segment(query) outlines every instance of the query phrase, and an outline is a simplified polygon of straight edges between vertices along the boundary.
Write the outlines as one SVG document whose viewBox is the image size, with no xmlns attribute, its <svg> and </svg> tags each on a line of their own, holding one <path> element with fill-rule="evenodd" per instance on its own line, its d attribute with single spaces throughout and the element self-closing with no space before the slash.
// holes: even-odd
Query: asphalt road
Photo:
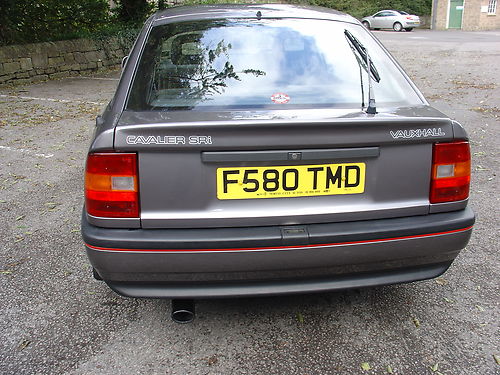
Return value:
<svg viewBox="0 0 500 375">
<path fill-rule="evenodd" d="M 71 78 L 32 85 L 0 88 L 0 309 L 0 374 L 387 374 L 389 365 L 394 374 L 417 375 L 500 374 L 500 367 L 493 355 L 500 356 L 499 333 L 499 291 L 500 269 L 498 258 L 499 191 L 498 187 L 500 92 L 500 32 L 437 32 L 417 30 L 411 33 L 374 32 L 397 58 L 433 105 L 463 123 L 471 138 L 473 157 L 473 178 L 471 204 L 479 217 L 470 243 L 442 278 L 412 284 L 311 295 L 252 299 L 202 300 L 197 303 L 197 319 L 190 325 L 177 325 L 169 319 L 169 301 L 128 299 L 117 296 L 103 284 L 93 280 L 79 234 L 79 224 L 82 199 L 84 158 L 96 115 L 113 94 L 118 72 L 88 77 Z M 362 369 L 363 362 L 369 364 L 371 370 Z"/>
</svg>

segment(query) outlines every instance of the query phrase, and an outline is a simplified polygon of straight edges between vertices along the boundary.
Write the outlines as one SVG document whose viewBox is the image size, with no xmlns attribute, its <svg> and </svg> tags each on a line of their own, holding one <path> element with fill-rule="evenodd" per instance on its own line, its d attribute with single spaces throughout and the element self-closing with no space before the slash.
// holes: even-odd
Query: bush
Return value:
<svg viewBox="0 0 500 375">
<path fill-rule="evenodd" d="M 88 33 L 100 29 L 109 22 L 109 8 L 107 0 L 39 0 L 34 2 L 29 0 L 2 0 L 0 7 L 0 44 L 18 44 L 74 38 L 83 33 Z"/>
<path fill-rule="evenodd" d="M 149 14 L 151 14 L 154 8 L 153 4 L 145 0 L 117 0 L 117 7 L 113 11 L 117 17 L 120 22 L 125 24 L 134 26 L 136 27 L 141 26 Z"/>
</svg>

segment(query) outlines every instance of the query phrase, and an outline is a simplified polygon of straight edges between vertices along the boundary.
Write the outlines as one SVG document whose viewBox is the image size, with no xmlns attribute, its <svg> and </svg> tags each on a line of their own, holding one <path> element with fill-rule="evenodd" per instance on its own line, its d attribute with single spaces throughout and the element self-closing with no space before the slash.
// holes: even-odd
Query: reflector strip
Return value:
<svg viewBox="0 0 500 375">
<path fill-rule="evenodd" d="M 156 253 L 161 252 L 167 253 L 200 252 L 221 252 L 244 251 L 255 251 L 278 250 L 290 250 L 308 248 L 321 248 L 335 246 L 339 246 L 361 244 L 366 244 L 402 240 L 429 237 L 457 233 L 471 230 L 473 226 L 470 226 L 465 228 L 442 232 L 399 237 L 376 239 L 370 240 L 354 241 L 334 243 L 309 245 L 289 246 L 266 247 L 260 248 L 238 248 L 216 249 L 133 249 L 113 248 L 109 248 L 90 245 L 86 243 L 87 247 L 94 250 L 120 252 L 152 252 Z"/>
</svg>

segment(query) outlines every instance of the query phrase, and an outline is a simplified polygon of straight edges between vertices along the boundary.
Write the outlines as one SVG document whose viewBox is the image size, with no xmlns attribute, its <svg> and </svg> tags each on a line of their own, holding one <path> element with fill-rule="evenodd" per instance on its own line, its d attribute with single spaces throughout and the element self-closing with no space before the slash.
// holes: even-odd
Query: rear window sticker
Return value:
<svg viewBox="0 0 500 375">
<path fill-rule="evenodd" d="M 287 94 L 283 93 L 276 93 L 271 96 L 271 100 L 275 103 L 280 104 L 285 104 L 289 102 L 290 101 L 290 97 Z"/>
</svg>

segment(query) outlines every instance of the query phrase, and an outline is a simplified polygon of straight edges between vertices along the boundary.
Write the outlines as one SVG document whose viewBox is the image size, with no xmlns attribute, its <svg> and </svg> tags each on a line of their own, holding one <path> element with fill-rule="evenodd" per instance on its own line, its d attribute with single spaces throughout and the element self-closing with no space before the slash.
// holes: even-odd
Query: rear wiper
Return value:
<svg viewBox="0 0 500 375">
<path fill-rule="evenodd" d="M 380 76 L 376 68 L 370 58 L 369 54 L 367 50 L 355 36 L 347 30 L 345 30 L 344 33 L 354 53 L 359 66 L 366 70 L 368 74 L 368 106 L 366 112 L 370 114 L 376 114 L 376 106 L 374 94 L 371 79 L 373 78 L 376 82 L 380 82 Z M 364 94 L 363 90 L 362 73 L 361 77 L 362 103 L 363 108 L 364 106 Z M 358 54 L 360 57 L 359 59 Z"/>
</svg>

